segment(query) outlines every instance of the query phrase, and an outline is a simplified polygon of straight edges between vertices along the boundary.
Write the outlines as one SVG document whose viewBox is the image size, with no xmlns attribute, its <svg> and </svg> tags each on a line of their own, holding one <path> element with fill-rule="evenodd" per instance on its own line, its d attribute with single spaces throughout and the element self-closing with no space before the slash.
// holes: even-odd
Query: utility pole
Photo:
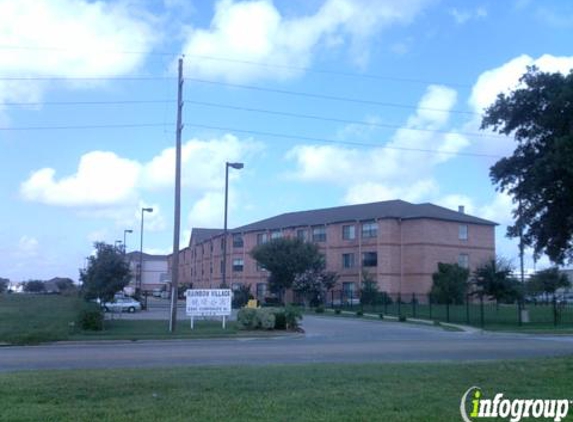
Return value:
<svg viewBox="0 0 573 422">
<path fill-rule="evenodd" d="M 173 333 L 176 329 L 178 289 L 179 267 L 180 220 L 181 184 L 181 137 L 183 128 L 182 119 L 183 99 L 182 101 L 183 79 L 183 58 L 179 58 L 178 65 L 178 97 L 177 106 L 176 141 L 175 183 L 174 227 L 172 266 L 171 275 L 172 273 L 171 288 L 171 309 L 169 325 L 169 332 Z"/>
</svg>

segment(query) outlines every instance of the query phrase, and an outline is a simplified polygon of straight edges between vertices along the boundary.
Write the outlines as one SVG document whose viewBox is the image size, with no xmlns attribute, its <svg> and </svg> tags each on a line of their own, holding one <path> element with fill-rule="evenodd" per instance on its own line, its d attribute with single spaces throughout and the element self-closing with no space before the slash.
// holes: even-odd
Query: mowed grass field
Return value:
<svg viewBox="0 0 573 422">
<path fill-rule="evenodd" d="M 573 357 L 551 359 L 488 363 L 326 364 L 263 366 L 182 368 L 133 370 L 95 370 L 28 372 L 0 374 L 0 422 L 55 422 L 78 421 L 116 422 L 263 421 L 332 422 L 371 421 L 406 422 L 460 421 L 459 405 L 463 393 L 472 386 L 481 386 L 484 398 L 492 398 L 498 392 L 509 398 L 572 398 Z"/>
<path fill-rule="evenodd" d="M 121 340 L 196 338 L 222 337 L 233 336 L 238 333 L 234 322 L 229 322 L 225 331 L 221 327 L 221 323 L 216 321 L 196 321 L 194 330 L 190 329 L 188 320 L 178 322 L 176 333 L 168 333 L 168 321 L 156 321 L 115 319 L 111 321 L 105 321 L 103 331 L 84 331 L 79 328 L 78 319 L 78 314 L 83 304 L 81 298 L 53 295 L 0 295 L 0 343 L 17 344 L 35 344 L 52 341 L 73 340 Z"/>
</svg>

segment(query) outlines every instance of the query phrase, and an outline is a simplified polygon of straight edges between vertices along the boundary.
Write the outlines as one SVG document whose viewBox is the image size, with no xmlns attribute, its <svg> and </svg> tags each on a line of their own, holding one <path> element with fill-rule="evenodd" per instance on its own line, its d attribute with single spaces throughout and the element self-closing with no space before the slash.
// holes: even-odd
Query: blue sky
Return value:
<svg viewBox="0 0 573 422">
<path fill-rule="evenodd" d="M 283 212 L 399 198 L 414 202 L 432 202 L 455 209 L 464 204 L 469 213 L 497 221 L 497 252 L 517 262 L 516 242 L 505 239 L 505 227 L 511 220 L 512 199 L 494 190 L 487 173 L 490 165 L 513 150 L 513 141 L 479 129 L 480 115 L 499 93 L 515 87 L 526 66 L 536 64 L 543 70 L 566 72 L 573 67 L 570 45 L 573 34 L 573 5 L 564 1 L 345 0 L 207 1 L 165 0 L 161 2 L 58 0 L 0 0 L 0 161 L 2 171 L 0 225 L 0 275 L 16 281 L 66 275 L 75 279 L 94 242 L 122 240 L 124 228 L 135 230 L 128 238 L 128 250 L 139 247 L 139 218 L 141 206 L 152 206 L 155 212 L 146 215 L 145 252 L 168 253 L 173 245 L 173 157 L 177 58 L 184 54 L 184 95 L 182 245 L 188 242 L 191 227 L 222 227 L 224 161 L 243 161 L 245 169 L 231 172 L 229 226 L 234 227 Z"/>
</svg>

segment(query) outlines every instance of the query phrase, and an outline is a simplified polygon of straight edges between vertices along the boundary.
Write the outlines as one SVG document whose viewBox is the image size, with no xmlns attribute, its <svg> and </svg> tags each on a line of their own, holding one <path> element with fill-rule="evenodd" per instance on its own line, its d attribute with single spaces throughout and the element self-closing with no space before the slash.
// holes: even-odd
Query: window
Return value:
<svg viewBox="0 0 573 422">
<path fill-rule="evenodd" d="M 356 290 L 355 288 L 356 284 L 353 282 L 344 282 L 342 283 L 343 287 L 343 291 L 346 293 L 354 292 Z"/>
<path fill-rule="evenodd" d="M 267 233 L 261 233 L 257 234 L 257 245 L 261 245 L 262 244 L 267 243 L 268 239 Z"/>
<path fill-rule="evenodd" d="M 242 272 L 244 267 L 244 260 L 242 259 L 233 259 L 233 268 L 232 266 L 233 271 L 238 272 Z"/>
<path fill-rule="evenodd" d="M 272 230 L 271 233 L 271 239 L 277 239 L 282 237 L 282 231 L 280 230 Z"/>
<path fill-rule="evenodd" d="M 257 300 L 261 301 L 264 300 L 265 296 L 266 296 L 267 284 L 265 283 L 257 283 L 256 286 L 256 294 Z"/>
<path fill-rule="evenodd" d="M 325 242 L 326 240 L 326 227 L 324 226 L 313 227 L 313 241 L 316 242 Z"/>
<path fill-rule="evenodd" d="M 342 263 L 343 268 L 353 268 L 355 265 L 355 257 L 354 253 L 344 253 L 346 254 L 342 254 Z"/>
<path fill-rule="evenodd" d="M 364 267 L 376 267 L 377 265 L 377 252 L 364 252 L 362 258 L 363 263 L 362 261 Z"/>
<path fill-rule="evenodd" d="M 233 282 L 231 285 L 231 287 L 232 291 L 236 292 L 236 291 L 240 290 L 241 286 L 241 283 Z"/>
<path fill-rule="evenodd" d="M 256 270 L 257 272 L 264 271 L 268 271 L 264 268 L 263 268 L 259 262 L 256 262 Z"/>
<path fill-rule="evenodd" d="M 296 232 L 297 239 L 304 241 L 306 241 L 308 237 L 307 232 L 307 230 L 303 229 L 298 229 Z"/>
<path fill-rule="evenodd" d="M 236 248 L 242 248 L 244 244 L 242 234 L 233 234 L 232 239 L 233 247 Z"/>
<path fill-rule="evenodd" d="M 460 254 L 458 257 L 458 265 L 463 268 L 469 268 L 469 255 L 467 254 Z"/>
<path fill-rule="evenodd" d="M 373 238 L 377 237 L 378 224 L 375 222 L 369 222 L 367 223 L 363 223 L 362 226 L 362 237 L 365 238 Z"/>
<path fill-rule="evenodd" d="M 356 236 L 356 229 L 355 225 L 344 225 L 342 228 L 342 234 L 343 240 L 354 240 Z"/>
<path fill-rule="evenodd" d="M 468 240 L 468 226 L 463 224 L 460 224 L 459 227 L 459 232 L 458 234 L 459 240 Z"/>
</svg>

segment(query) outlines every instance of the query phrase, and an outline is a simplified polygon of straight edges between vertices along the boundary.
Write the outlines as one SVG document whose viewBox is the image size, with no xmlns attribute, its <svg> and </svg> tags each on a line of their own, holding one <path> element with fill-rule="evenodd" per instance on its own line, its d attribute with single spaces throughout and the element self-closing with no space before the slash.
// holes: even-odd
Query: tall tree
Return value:
<svg viewBox="0 0 573 422">
<path fill-rule="evenodd" d="M 533 293 L 540 293 L 553 294 L 560 288 L 565 288 L 570 287 L 571 284 L 566 275 L 560 272 L 557 267 L 539 271 L 531 277 L 528 283 L 529 291 Z"/>
<path fill-rule="evenodd" d="M 82 291 L 85 298 L 89 300 L 99 298 L 104 302 L 112 299 L 115 293 L 127 286 L 131 277 L 129 265 L 125 259 L 122 250 L 112 245 L 97 241 L 94 245 L 96 249 L 96 253 L 88 258 L 88 265 L 85 269 L 80 270 L 80 279 L 82 282 Z"/>
<path fill-rule="evenodd" d="M 461 304 L 463 303 L 468 290 L 468 286 L 469 270 L 461 267 L 457 264 L 438 263 L 438 270 L 432 275 L 433 283 L 431 294 L 434 300 L 439 303 L 452 304 Z"/>
<path fill-rule="evenodd" d="M 6 278 L 0 278 L 0 294 L 5 292 L 7 289 L 10 282 L 10 280 Z"/>
<path fill-rule="evenodd" d="M 508 237 L 518 237 L 523 230 L 524 245 L 533 247 L 536 256 L 545 253 L 554 262 L 558 264 L 573 260 L 573 70 L 566 76 L 559 73 L 544 73 L 532 66 L 521 79 L 521 86 L 508 94 L 500 94 L 494 104 L 487 109 L 481 125 L 482 129 L 491 128 L 498 133 L 514 136 L 517 142 L 516 149 L 510 157 L 502 158 L 490 170 L 490 176 L 498 189 L 511 195 L 516 205 L 513 211 L 515 222 L 508 229 Z"/>
<path fill-rule="evenodd" d="M 476 269 L 473 274 L 476 289 L 476 293 L 493 299 L 497 302 L 515 300 L 518 296 L 520 291 L 518 281 L 512 276 L 513 268 L 511 264 L 503 258 L 499 257 L 493 257 L 485 262 Z"/>
<path fill-rule="evenodd" d="M 45 292 L 45 285 L 43 281 L 39 280 L 29 280 L 24 284 L 24 288 L 22 289 L 26 292 L 31 293 L 40 293 Z"/>
<path fill-rule="evenodd" d="M 308 243 L 296 238 L 281 238 L 274 239 L 267 243 L 259 245 L 252 249 L 251 256 L 265 269 L 270 272 L 269 279 L 269 285 L 272 292 L 278 293 L 282 296 L 285 290 L 291 288 L 296 276 L 304 273 L 309 270 L 319 270 L 323 268 L 324 264 L 324 257 L 320 252 L 317 245 L 312 243 Z"/>
</svg>

